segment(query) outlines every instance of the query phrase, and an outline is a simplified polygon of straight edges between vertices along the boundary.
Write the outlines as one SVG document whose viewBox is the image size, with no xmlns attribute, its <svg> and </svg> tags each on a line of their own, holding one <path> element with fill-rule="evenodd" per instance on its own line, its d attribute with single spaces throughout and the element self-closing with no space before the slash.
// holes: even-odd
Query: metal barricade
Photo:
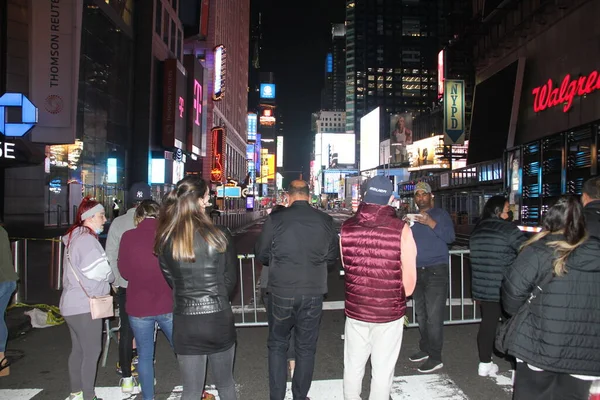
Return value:
<svg viewBox="0 0 600 400">
<path fill-rule="evenodd" d="M 232 301 L 232 309 L 236 317 L 236 326 L 240 327 L 263 326 L 268 325 L 264 306 L 259 306 L 260 292 L 260 280 L 256 275 L 255 254 L 249 254 L 247 255 L 238 255 L 239 264 L 238 291 Z"/>
<path fill-rule="evenodd" d="M 36 303 L 55 304 L 58 297 L 56 291 L 62 289 L 63 263 L 63 250 L 62 237 L 48 239 L 28 238 L 11 238 L 12 259 L 15 270 L 19 276 L 19 280 L 14 300 L 16 302 L 27 302 L 32 301 Z"/>
<path fill-rule="evenodd" d="M 445 325 L 454 325 L 476 323 L 481 321 L 476 303 L 471 297 L 471 273 L 469 255 L 470 249 L 452 249 L 449 256 L 449 277 L 448 297 L 446 301 Z M 236 327 L 242 327 L 267 326 L 266 310 L 264 306 L 259 305 L 260 294 L 260 279 L 256 276 L 257 271 L 254 254 L 238 255 L 239 265 L 239 289 L 232 302 L 232 308 L 236 317 Z M 407 303 L 407 316 L 409 320 L 409 327 L 417 327 L 416 312 L 413 299 L 409 299 Z M 344 310 L 344 300 L 340 301 L 324 301 L 323 306 L 323 311 Z M 340 275 L 345 274 L 341 270 Z"/>
</svg>

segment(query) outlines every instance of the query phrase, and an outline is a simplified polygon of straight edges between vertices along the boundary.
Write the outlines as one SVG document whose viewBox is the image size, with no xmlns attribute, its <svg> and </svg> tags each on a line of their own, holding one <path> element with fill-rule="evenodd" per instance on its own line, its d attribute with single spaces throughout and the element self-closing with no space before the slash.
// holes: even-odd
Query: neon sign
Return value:
<svg viewBox="0 0 600 400">
<path fill-rule="evenodd" d="M 202 87 L 198 82 L 197 80 L 194 80 L 193 105 L 195 111 L 195 115 L 194 124 L 198 126 L 200 126 L 200 117 L 202 110 Z"/>
<path fill-rule="evenodd" d="M 0 142 L 0 158 L 11 159 L 15 159 L 15 153 L 14 146 L 15 148 L 15 143 L 5 142 Z"/>
<path fill-rule="evenodd" d="M 214 52 L 214 89 L 213 100 L 217 101 L 222 99 L 224 94 L 225 88 L 226 59 L 226 51 L 224 45 L 220 45 L 215 47 Z"/>
<path fill-rule="evenodd" d="M 222 182 L 224 176 L 225 166 L 225 161 L 223 157 L 224 144 L 225 138 L 225 133 L 224 129 L 220 127 L 212 128 L 212 153 L 211 176 L 211 181 L 216 182 Z"/>
<path fill-rule="evenodd" d="M 584 96 L 600 89 L 600 73 L 596 70 L 587 75 L 572 79 L 570 73 L 565 76 L 560 86 L 554 87 L 553 81 L 550 78 L 547 83 L 533 89 L 534 101 L 533 108 L 536 113 L 552 107 L 564 104 L 563 108 L 563 112 L 568 112 L 573 105 L 573 101 L 576 96 Z"/>
</svg>

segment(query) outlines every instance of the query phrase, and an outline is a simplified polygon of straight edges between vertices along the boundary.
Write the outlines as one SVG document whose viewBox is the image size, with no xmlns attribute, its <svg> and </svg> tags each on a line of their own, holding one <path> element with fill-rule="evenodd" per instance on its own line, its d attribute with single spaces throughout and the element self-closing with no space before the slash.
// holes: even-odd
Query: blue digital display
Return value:
<svg viewBox="0 0 600 400">
<path fill-rule="evenodd" d="M 248 135 L 247 140 L 250 141 L 256 141 L 257 137 L 257 114 L 253 113 L 249 113 L 247 117 L 247 131 Z"/>
<path fill-rule="evenodd" d="M 247 146 L 246 159 L 254 161 L 255 159 L 255 145 L 253 144 L 247 144 Z"/>
<path fill-rule="evenodd" d="M 251 210 L 254 209 L 255 203 L 255 198 L 251 196 L 247 196 L 249 197 L 246 197 L 246 208 L 247 210 Z"/>
<path fill-rule="evenodd" d="M 218 187 L 217 188 L 217 197 L 241 198 L 241 187 L 237 186 L 220 186 Z"/>
<path fill-rule="evenodd" d="M 275 84 L 266 83 L 262 83 L 260 86 L 260 98 L 265 99 L 275 99 Z"/>
<path fill-rule="evenodd" d="M 328 73 L 332 73 L 333 71 L 333 57 L 332 53 L 328 53 L 327 55 L 326 62 L 326 72 Z"/>
</svg>

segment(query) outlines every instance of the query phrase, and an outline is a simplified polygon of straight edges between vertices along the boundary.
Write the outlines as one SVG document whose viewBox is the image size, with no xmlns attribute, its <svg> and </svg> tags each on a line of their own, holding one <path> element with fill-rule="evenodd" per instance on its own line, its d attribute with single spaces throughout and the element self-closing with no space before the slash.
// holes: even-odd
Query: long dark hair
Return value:
<svg viewBox="0 0 600 400">
<path fill-rule="evenodd" d="M 75 222 L 70 226 L 65 235 L 69 236 L 67 243 L 67 247 L 70 243 L 72 234 L 76 229 L 80 227 L 84 228 L 87 232 L 97 238 L 99 237 L 92 229 L 84 225 L 84 221 L 82 218 L 82 214 L 91 209 L 100 203 L 88 195 L 83 199 L 78 208 L 76 213 Z"/>
<path fill-rule="evenodd" d="M 554 248 L 556 257 L 553 265 L 555 275 L 562 276 L 567 272 L 565 264 L 568 257 L 571 253 L 574 250 L 586 240 L 587 236 L 582 204 L 574 196 L 563 196 L 550 208 L 544 216 L 542 231 L 523 244 L 523 248 L 537 241 L 550 234 L 562 234 L 565 239 L 548 242 L 549 247 Z"/>
<path fill-rule="evenodd" d="M 217 228 L 201 206 L 199 200 L 203 198 L 209 189 L 206 181 L 200 177 L 188 176 L 177 183 L 177 187 L 165 196 L 159 214 L 157 232 L 155 240 L 155 253 L 160 255 L 168 243 L 171 243 L 171 254 L 174 260 L 186 262 L 195 262 L 194 235 L 197 231 L 208 244 L 220 252 L 225 252 L 228 244 L 225 234 Z"/>
<path fill-rule="evenodd" d="M 490 198 L 485 204 L 480 220 L 484 220 L 490 218 L 499 217 L 502 213 L 505 205 L 507 201 L 506 197 L 499 195 Z"/>
</svg>

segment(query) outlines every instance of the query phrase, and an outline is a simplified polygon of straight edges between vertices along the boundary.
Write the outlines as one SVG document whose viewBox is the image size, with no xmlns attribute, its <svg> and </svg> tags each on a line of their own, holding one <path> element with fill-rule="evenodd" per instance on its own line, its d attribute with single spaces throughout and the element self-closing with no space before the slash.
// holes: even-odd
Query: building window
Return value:
<svg viewBox="0 0 600 400">
<path fill-rule="evenodd" d="M 169 27 L 170 19 L 169 14 L 165 12 L 164 14 L 163 27 L 163 41 L 168 47 L 169 43 Z"/>
</svg>

